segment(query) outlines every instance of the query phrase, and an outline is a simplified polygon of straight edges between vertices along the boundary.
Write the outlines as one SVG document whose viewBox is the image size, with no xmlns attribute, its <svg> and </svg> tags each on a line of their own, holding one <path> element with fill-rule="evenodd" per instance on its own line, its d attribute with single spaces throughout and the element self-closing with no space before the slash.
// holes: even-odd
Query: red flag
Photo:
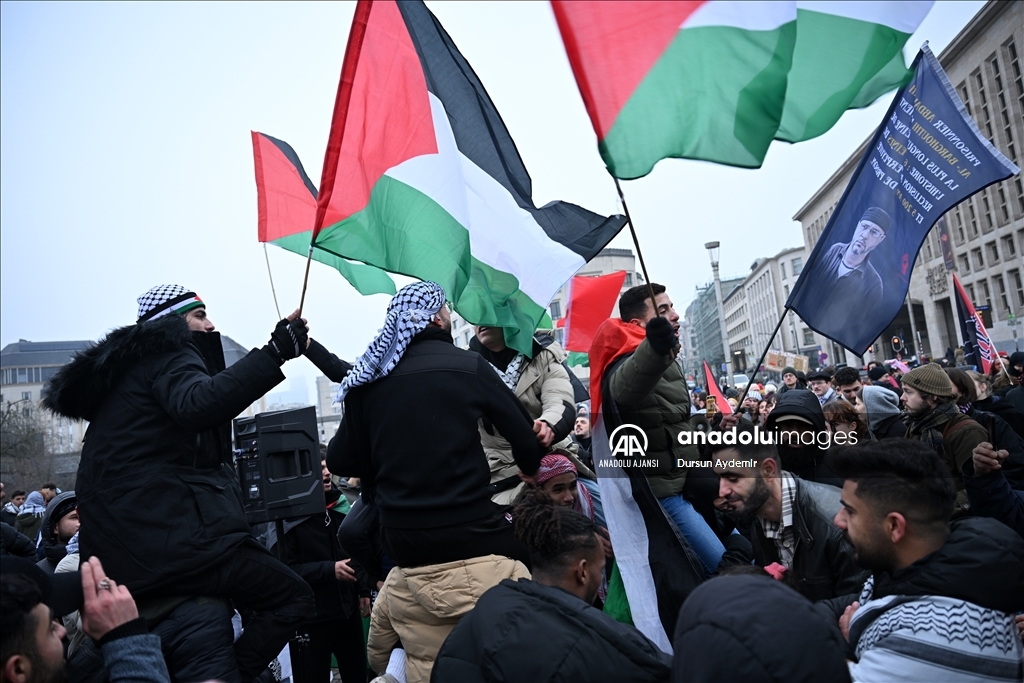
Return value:
<svg viewBox="0 0 1024 683">
<path fill-rule="evenodd" d="M 953 273 L 954 286 L 957 297 L 957 307 L 960 318 L 961 333 L 964 340 L 964 348 L 965 356 L 970 363 L 980 367 L 985 374 L 990 374 L 993 363 L 993 356 L 994 350 L 981 317 L 968 297 L 955 273 Z"/>
<path fill-rule="evenodd" d="M 557 325 L 565 327 L 564 348 L 569 351 L 589 352 L 598 328 L 607 319 L 611 317 L 626 276 L 626 271 L 617 271 L 610 274 L 601 276 L 574 276 L 570 282 L 569 301 L 565 318 L 559 321 Z"/>
<path fill-rule="evenodd" d="M 716 402 L 719 412 L 726 414 L 734 413 L 732 407 L 722 393 L 715 380 L 712 372 L 706 361 L 703 362 L 708 395 L 716 397 Z"/>
</svg>

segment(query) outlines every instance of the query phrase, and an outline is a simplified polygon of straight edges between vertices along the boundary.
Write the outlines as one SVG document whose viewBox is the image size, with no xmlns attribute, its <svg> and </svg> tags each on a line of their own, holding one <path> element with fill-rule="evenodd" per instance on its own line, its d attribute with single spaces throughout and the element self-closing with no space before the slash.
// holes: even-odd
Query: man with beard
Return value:
<svg viewBox="0 0 1024 683">
<path fill-rule="evenodd" d="M 880 442 L 868 442 L 830 454 L 830 465 L 845 478 L 841 509 L 834 522 L 845 531 L 855 549 L 855 561 L 872 572 L 858 596 L 830 602 L 836 611 L 848 604 L 838 624 L 850 643 L 854 661 L 850 666 L 854 680 L 868 682 L 961 680 L 1020 681 L 1024 651 L 1013 615 L 1024 608 L 1024 540 L 1003 524 L 993 519 L 973 518 L 950 522 L 956 494 L 949 471 L 939 456 L 926 444 L 905 439 L 890 439 Z"/>
<path fill-rule="evenodd" d="M 716 472 L 720 478 L 718 508 L 735 519 L 754 518 L 749 537 L 753 546 L 755 563 L 763 568 L 777 562 L 788 568 L 797 580 L 800 592 L 813 601 L 847 595 L 863 583 L 865 575 L 854 563 L 852 549 L 832 520 L 840 508 L 840 490 L 835 487 L 802 480 L 780 469 L 775 446 L 759 444 L 753 438 L 749 445 L 726 445 L 710 446 Z M 738 426 L 735 433 L 754 435 L 750 427 Z"/>
<path fill-rule="evenodd" d="M 958 409 L 953 384 L 941 366 L 933 363 L 917 367 L 903 376 L 903 391 L 902 402 L 907 413 L 908 425 L 906 437 L 929 445 L 943 461 L 952 474 L 957 492 L 957 515 L 969 514 L 969 505 L 964 488 L 962 469 L 964 463 L 971 459 L 974 449 L 980 444 L 989 440 L 986 429 Z"/>
<path fill-rule="evenodd" d="M 66 548 L 68 543 L 79 530 L 80 523 L 77 507 L 77 498 L 74 491 L 65 491 L 54 498 L 48 505 L 42 521 L 40 547 L 43 551 L 45 557 L 37 563 L 46 573 L 53 574 L 57 566 L 67 553 Z"/>
</svg>

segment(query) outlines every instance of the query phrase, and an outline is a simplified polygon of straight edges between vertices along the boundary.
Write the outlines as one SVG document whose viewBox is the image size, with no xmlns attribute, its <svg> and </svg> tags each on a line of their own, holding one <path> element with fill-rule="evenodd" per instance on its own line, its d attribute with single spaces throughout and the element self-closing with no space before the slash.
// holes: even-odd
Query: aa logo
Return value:
<svg viewBox="0 0 1024 683">
<path fill-rule="evenodd" d="M 612 457 L 645 457 L 648 446 L 648 439 L 644 431 L 635 425 L 627 423 L 621 425 L 614 430 L 609 437 L 609 445 Z"/>
</svg>

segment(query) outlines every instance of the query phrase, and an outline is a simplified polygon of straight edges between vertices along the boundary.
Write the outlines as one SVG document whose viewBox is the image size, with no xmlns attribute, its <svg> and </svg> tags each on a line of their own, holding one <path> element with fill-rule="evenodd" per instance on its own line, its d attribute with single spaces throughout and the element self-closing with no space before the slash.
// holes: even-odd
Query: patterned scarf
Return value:
<svg viewBox="0 0 1024 683">
<path fill-rule="evenodd" d="M 524 354 L 517 354 L 504 371 L 500 370 L 497 366 L 491 364 L 492 367 L 509 389 L 515 392 L 517 386 L 520 378 L 528 363 Z"/>
<path fill-rule="evenodd" d="M 337 393 L 336 402 L 342 402 L 349 391 L 356 387 L 371 383 L 388 375 L 400 361 L 413 337 L 428 326 L 433 316 L 445 305 L 446 297 L 444 289 L 434 282 L 424 281 L 408 285 L 399 290 L 389 304 L 384 324 L 366 350 L 356 361 L 352 369 L 345 377 Z"/>
<path fill-rule="evenodd" d="M 922 441 L 930 445 L 940 458 L 944 458 L 942 433 L 947 422 L 960 412 L 954 403 L 945 403 L 937 406 L 931 411 L 919 419 L 912 419 L 909 425 L 910 433 L 920 435 Z"/>
</svg>

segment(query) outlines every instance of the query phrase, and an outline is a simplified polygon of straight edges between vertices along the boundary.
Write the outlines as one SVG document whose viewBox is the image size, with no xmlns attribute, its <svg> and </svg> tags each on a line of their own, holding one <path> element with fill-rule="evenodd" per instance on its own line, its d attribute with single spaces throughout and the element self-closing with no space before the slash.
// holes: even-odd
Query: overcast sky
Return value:
<svg viewBox="0 0 1024 683">
<path fill-rule="evenodd" d="M 0 342 L 97 339 L 111 328 L 135 322 L 137 296 L 156 284 L 178 283 L 199 292 L 219 330 L 247 346 L 263 345 L 277 320 L 262 245 L 257 242 L 257 212 L 250 129 L 289 141 L 318 183 L 354 3 L 41 4 L 4 2 L 0 11 Z M 761 170 L 742 170 L 690 160 L 663 160 L 648 177 L 623 184 L 652 279 L 667 285 L 680 313 L 711 274 L 704 241 L 720 240 L 722 276 L 746 275 L 753 260 L 802 243 L 799 225 L 791 217 L 879 123 L 891 95 L 871 107 L 847 113 L 827 135 L 799 145 L 774 143 Z M 547 2 L 427 2 L 481 78 L 502 115 L 533 177 L 535 204 L 562 198 L 603 214 L 618 211 L 614 187 L 597 153 L 595 140 Z M 378 330 L 387 296 L 360 297 L 336 271 L 314 262 L 305 311 L 313 336 L 344 358 L 354 359 Z M 984 2 L 938 2 L 904 51 L 908 64 L 924 40 L 939 54 Z M 269 246 L 270 263 L 283 313 L 297 308 L 305 260 Z M 287 376 L 310 383 L 319 372 L 302 358 L 285 366 Z M 611 246 L 633 247 L 626 229 Z"/>
</svg>

